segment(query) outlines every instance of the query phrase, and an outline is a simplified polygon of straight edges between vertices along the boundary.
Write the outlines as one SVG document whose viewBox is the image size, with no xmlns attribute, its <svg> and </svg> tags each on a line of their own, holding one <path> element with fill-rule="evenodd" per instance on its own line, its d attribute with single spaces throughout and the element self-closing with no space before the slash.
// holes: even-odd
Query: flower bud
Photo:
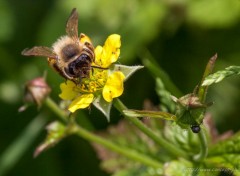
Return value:
<svg viewBox="0 0 240 176">
<path fill-rule="evenodd" d="M 43 77 L 39 77 L 29 81 L 25 86 L 24 102 L 25 101 L 27 103 L 33 103 L 37 104 L 38 107 L 40 107 L 45 99 L 51 91 L 51 89 L 48 85 Z"/>
</svg>

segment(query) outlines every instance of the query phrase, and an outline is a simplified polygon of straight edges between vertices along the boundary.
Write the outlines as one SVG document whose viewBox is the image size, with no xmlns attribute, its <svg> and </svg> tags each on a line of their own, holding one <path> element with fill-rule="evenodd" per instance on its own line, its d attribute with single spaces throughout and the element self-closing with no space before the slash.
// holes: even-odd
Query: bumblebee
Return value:
<svg viewBox="0 0 240 176">
<path fill-rule="evenodd" d="M 28 49 L 28 48 L 22 51 L 22 55 L 27 56 L 40 56 L 47 57 L 49 65 L 55 69 L 61 76 L 78 84 L 80 83 L 82 78 L 90 77 L 89 76 L 91 69 L 91 64 L 95 61 L 94 47 L 89 38 L 84 34 L 82 32 L 78 38 L 78 14 L 76 8 L 74 8 L 71 13 L 67 21 L 66 26 L 66 35 L 61 37 L 53 44 L 51 48 L 43 46 L 36 46 L 32 48 Z"/>
</svg>

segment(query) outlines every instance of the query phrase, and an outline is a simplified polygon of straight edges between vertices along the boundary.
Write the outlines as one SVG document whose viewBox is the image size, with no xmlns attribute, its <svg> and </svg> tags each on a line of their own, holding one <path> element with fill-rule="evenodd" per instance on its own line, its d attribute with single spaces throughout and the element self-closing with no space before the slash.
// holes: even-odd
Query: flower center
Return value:
<svg viewBox="0 0 240 176">
<path fill-rule="evenodd" d="M 86 93 L 93 93 L 97 91 L 102 90 L 104 86 L 106 83 L 108 75 L 108 71 L 106 70 L 101 69 L 97 68 L 93 68 L 93 69 L 90 74 L 89 78 L 83 78 L 81 84 L 77 87 L 79 92 Z"/>
</svg>

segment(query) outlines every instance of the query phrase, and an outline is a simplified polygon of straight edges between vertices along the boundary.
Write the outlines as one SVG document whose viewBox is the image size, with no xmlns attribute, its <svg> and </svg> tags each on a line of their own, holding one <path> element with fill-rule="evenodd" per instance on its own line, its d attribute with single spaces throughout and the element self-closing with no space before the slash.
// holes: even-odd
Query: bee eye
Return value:
<svg viewBox="0 0 240 176">
<path fill-rule="evenodd" d="M 73 62 L 69 64 L 68 67 L 68 71 L 71 75 L 75 75 L 75 63 Z"/>
<path fill-rule="evenodd" d="M 81 54 L 77 60 L 82 61 L 91 61 L 91 59 L 88 55 L 84 54 Z"/>
<path fill-rule="evenodd" d="M 68 68 L 68 72 L 76 77 L 78 77 L 82 75 L 80 74 L 87 75 L 91 61 L 90 57 L 89 56 L 85 54 L 81 54 L 76 60 L 70 63 L 69 62 Z"/>
</svg>

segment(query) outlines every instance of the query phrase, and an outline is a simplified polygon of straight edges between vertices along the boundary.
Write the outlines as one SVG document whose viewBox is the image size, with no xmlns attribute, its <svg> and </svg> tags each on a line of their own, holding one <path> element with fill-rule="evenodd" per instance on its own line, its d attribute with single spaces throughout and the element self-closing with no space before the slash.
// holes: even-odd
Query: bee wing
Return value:
<svg viewBox="0 0 240 176">
<path fill-rule="evenodd" d="M 50 58 L 54 58 L 57 59 L 57 55 L 53 52 L 51 48 L 46 47 L 42 46 L 38 46 L 34 47 L 30 49 L 27 48 L 23 50 L 21 54 L 25 56 L 41 56 Z"/>
<path fill-rule="evenodd" d="M 78 41 L 78 14 L 76 8 L 74 8 L 71 13 L 69 18 L 68 19 L 66 26 L 66 32 L 68 36 L 72 38 L 76 41 Z"/>
</svg>

